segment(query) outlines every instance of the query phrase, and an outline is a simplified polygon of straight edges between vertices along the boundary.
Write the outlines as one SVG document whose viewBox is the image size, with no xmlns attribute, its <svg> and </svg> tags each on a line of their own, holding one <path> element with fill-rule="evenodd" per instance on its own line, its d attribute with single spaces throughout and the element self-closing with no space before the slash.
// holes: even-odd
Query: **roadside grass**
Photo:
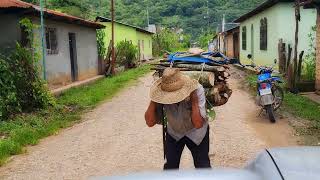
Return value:
<svg viewBox="0 0 320 180">
<path fill-rule="evenodd" d="M 310 136 L 314 136 L 313 137 L 318 142 L 311 143 L 309 142 L 311 141 L 306 140 L 307 144 L 313 145 L 317 145 L 320 140 L 320 104 L 317 103 L 303 96 L 290 93 L 291 92 L 285 92 L 283 105 L 282 110 L 288 112 L 294 116 L 302 119 L 307 121 L 306 127 L 295 127 L 299 134 L 306 136 L 309 136 L 306 138 L 310 138 Z M 252 74 L 248 74 L 247 78 L 246 76 L 246 81 L 250 87 L 252 91 L 255 91 L 256 85 L 256 75 Z M 303 124 L 306 122 L 302 122 Z"/>
<path fill-rule="evenodd" d="M 34 145 L 38 144 L 40 139 L 57 133 L 60 129 L 69 127 L 81 120 L 81 115 L 86 112 L 86 110 L 94 108 L 100 103 L 106 100 L 110 99 L 125 87 L 127 86 L 150 71 L 150 65 L 145 65 L 138 68 L 126 71 L 114 77 L 102 79 L 90 85 L 82 87 L 70 89 L 57 98 L 57 106 L 48 109 L 42 110 L 28 114 L 21 114 L 7 121 L 0 122 L 0 165 L 4 165 L 10 156 L 19 154 L 25 151 L 24 147 L 28 145 Z"/>
</svg>

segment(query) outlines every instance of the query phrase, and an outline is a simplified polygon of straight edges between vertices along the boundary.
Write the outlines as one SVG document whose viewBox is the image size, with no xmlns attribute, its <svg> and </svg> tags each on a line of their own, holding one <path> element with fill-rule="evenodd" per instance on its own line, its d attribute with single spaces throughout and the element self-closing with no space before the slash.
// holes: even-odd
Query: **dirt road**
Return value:
<svg viewBox="0 0 320 180">
<path fill-rule="evenodd" d="M 93 111 L 84 116 L 85 121 L 71 128 L 62 131 L 59 135 L 46 138 L 39 145 L 27 148 L 27 154 L 16 156 L 6 165 L 0 169 L 0 179 L 86 179 L 93 176 L 112 175 L 124 174 L 141 171 L 161 171 L 164 161 L 163 162 L 161 127 L 147 128 L 145 124 L 143 116 L 149 100 L 148 92 L 152 79 L 151 74 L 139 80 L 137 84 L 123 91 L 111 101 L 102 104 Z M 239 74 L 234 72 L 230 81 L 234 90 L 234 94 L 227 105 L 216 108 L 218 116 L 214 122 L 210 122 L 211 147 L 210 154 L 214 166 L 242 167 L 248 159 L 254 157 L 256 153 L 267 147 L 295 145 L 295 140 L 292 136 L 292 131 L 285 119 L 274 125 L 269 123 L 264 116 L 258 118 L 259 111 L 250 95 L 239 87 Z M 189 151 L 185 151 L 182 158 L 181 168 L 192 168 L 192 159 Z"/>
</svg>

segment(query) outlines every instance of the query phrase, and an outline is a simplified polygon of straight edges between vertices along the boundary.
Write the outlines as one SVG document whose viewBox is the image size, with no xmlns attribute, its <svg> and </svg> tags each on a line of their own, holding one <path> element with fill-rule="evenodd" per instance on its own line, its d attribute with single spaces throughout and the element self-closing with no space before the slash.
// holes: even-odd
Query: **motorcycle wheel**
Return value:
<svg viewBox="0 0 320 180">
<path fill-rule="evenodd" d="M 275 123 L 276 121 L 274 113 L 274 110 L 272 105 L 266 105 L 265 108 L 268 115 L 269 119 L 271 123 Z"/>
<path fill-rule="evenodd" d="M 272 93 L 274 97 L 274 101 L 273 108 L 274 111 L 278 110 L 281 106 L 283 102 L 284 97 L 284 93 L 281 87 L 277 86 L 278 85 L 273 85 L 272 88 Z"/>
</svg>

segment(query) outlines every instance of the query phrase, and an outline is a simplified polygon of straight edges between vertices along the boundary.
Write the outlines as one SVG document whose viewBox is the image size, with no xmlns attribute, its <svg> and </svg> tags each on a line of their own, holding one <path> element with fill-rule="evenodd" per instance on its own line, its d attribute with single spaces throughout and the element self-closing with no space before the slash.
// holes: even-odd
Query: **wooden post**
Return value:
<svg viewBox="0 0 320 180">
<path fill-rule="evenodd" d="M 299 30 L 299 22 L 301 18 L 300 13 L 300 0 L 296 0 L 295 3 L 295 18 L 296 22 L 295 37 L 294 55 L 293 62 L 294 64 L 292 84 L 294 89 L 296 89 L 297 74 L 298 60 L 298 50 L 299 36 L 298 38 Z"/>
<path fill-rule="evenodd" d="M 280 39 L 278 44 L 278 48 L 279 64 L 279 69 L 280 73 L 282 73 L 286 72 L 286 54 L 285 43 L 283 43 L 283 39 Z"/>
<path fill-rule="evenodd" d="M 304 51 L 301 51 L 301 53 L 299 55 L 298 69 L 297 72 L 298 70 L 297 78 L 297 82 L 300 82 L 301 78 L 302 64 L 303 59 Z"/>
<path fill-rule="evenodd" d="M 287 76 L 287 88 L 291 91 L 293 88 L 293 75 L 294 77 L 293 72 L 293 66 L 291 62 L 288 67 Z"/>
<path fill-rule="evenodd" d="M 288 44 L 288 56 L 287 60 L 286 64 L 287 62 L 286 67 L 286 71 L 288 71 L 290 63 L 291 63 L 292 52 L 292 48 L 290 44 Z"/>
<path fill-rule="evenodd" d="M 317 26 L 316 35 L 316 81 L 315 83 L 316 93 L 320 95 L 320 7 L 318 6 L 316 6 L 317 12 L 317 21 L 316 25 Z"/>
</svg>

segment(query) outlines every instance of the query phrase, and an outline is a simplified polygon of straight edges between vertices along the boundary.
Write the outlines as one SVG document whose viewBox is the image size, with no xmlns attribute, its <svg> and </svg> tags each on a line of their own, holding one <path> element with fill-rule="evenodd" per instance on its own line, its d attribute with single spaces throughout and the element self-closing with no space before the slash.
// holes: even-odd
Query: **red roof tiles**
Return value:
<svg viewBox="0 0 320 180">
<path fill-rule="evenodd" d="M 73 16 L 63 13 L 47 9 L 44 9 L 44 13 L 46 18 L 51 18 L 57 20 L 62 20 L 66 22 L 74 24 L 78 24 L 90 27 L 99 28 L 103 28 L 104 26 L 100 24 L 90 21 L 77 17 Z M 29 8 L 37 12 L 40 12 L 40 7 L 29 3 L 24 2 L 20 0 L 0 0 L 0 9 L 3 8 L 18 8 L 25 9 Z"/>
<path fill-rule="evenodd" d="M 28 3 L 18 0 L 0 0 L 0 8 L 7 8 L 12 7 L 27 8 L 32 7 L 32 4 Z"/>
</svg>

